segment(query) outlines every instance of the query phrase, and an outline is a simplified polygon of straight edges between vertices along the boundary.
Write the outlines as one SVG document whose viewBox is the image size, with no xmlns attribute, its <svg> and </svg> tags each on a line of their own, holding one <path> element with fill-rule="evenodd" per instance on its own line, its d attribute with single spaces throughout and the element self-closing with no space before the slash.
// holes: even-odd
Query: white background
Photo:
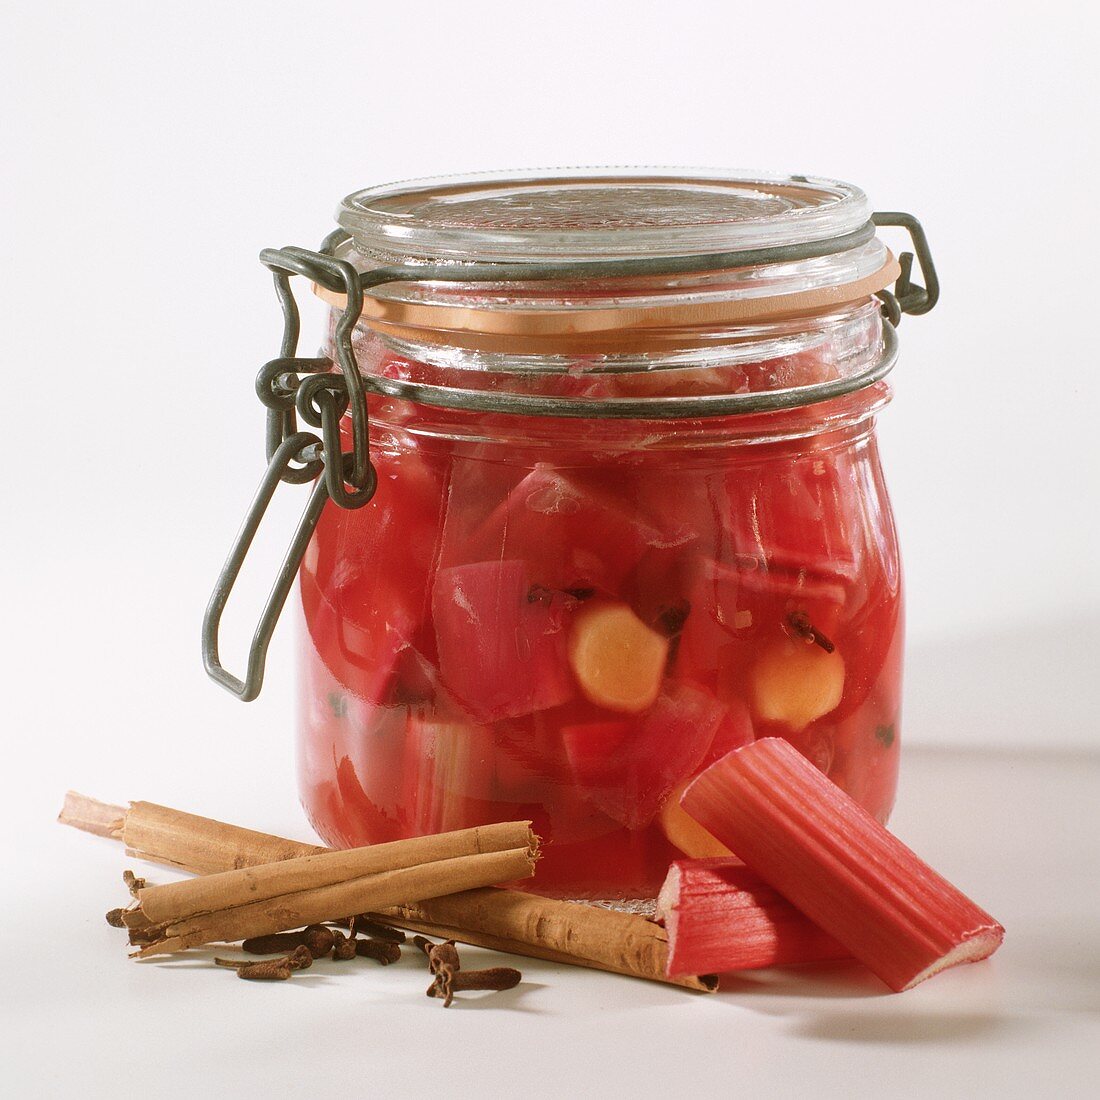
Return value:
<svg viewBox="0 0 1100 1100">
<path fill-rule="evenodd" d="M 367 184 L 425 174 L 566 164 L 668 164 L 755 167 L 838 176 L 861 184 L 879 209 L 909 209 L 924 221 L 942 277 L 943 301 L 930 316 L 905 320 L 895 402 L 880 419 L 883 452 L 901 533 L 910 597 L 906 739 L 912 744 L 984 750 L 1095 752 L 1100 583 L 1097 309 L 1097 23 L 1093 4 L 671 3 L 388 3 L 29 4 L 7 15 L 0 41 L 2 294 L 5 316 L 1 676 L 8 827 L 23 900 L 80 872 L 81 845 L 58 840 L 49 822 L 67 785 L 110 799 L 149 798 L 304 837 L 292 776 L 293 629 L 278 632 L 263 697 L 244 707 L 204 681 L 197 632 L 208 591 L 262 467 L 262 414 L 251 387 L 256 369 L 276 354 L 280 319 L 268 276 L 255 259 L 261 246 L 319 243 L 343 194 Z M 289 489 L 256 559 L 254 599 L 266 584 L 301 496 Z M 82 919 L 115 896 L 106 884 L 80 901 Z M 308 315 L 305 348 L 317 343 L 319 305 Z M 250 609 L 241 604 L 233 637 L 240 642 Z"/>
</svg>

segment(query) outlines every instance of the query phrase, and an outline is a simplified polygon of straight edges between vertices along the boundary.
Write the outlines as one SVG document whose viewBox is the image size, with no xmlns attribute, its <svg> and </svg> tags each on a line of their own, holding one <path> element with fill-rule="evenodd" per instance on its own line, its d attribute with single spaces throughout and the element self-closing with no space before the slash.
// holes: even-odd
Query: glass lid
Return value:
<svg viewBox="0 0 1100 1100">
<path fill-rule="evenodd" d="M 864 226 L 872 214 L 865 194 L 854 185 L 817 177 L 699 169 L 587 169 L 485 174 L 407 181 L 368 188 L 348 196 L 337 210 L 337 221 L 352 236 L 352 247 L 360 256 L 382 262 L 479 261 L 511 262 L 620 260 L 648 256 L 692 256 L 822 241 L 846 235 Z"/>
</svg>

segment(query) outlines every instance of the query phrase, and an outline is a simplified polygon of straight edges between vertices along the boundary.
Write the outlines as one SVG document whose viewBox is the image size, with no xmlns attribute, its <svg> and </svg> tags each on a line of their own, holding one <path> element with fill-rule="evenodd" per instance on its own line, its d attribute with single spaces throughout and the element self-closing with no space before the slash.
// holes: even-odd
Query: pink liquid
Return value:
<svg viewBox="0 0 1100 1100">
<path fill-rule="evenodd" d="M 565 422 L 560 447 L 516 443 L 523 419 L 510 416 L 507 443 L 421 437 L 374 425 L 371 449 L 380 484 L 373 502 L 356 512 L 327 506 L 300 574 L 304 613 L 300 739 L 302 800 L 317 831 L 330 845 L 360 845 L 502 820 L 531 819 L 545 846 L 532 890 L 569 897 L 634 898 L 654 896 L 671 860 L 683 857 L 667 807 L 685 781 L 724 751 L 755 736 L 783 736 L 882 821 L 893 806 L 897 774 L 902 641 L 900 576 L 894 530 L 868 415 L 843 427 L 786 441 L 709 448 L 639 445 L 655 428 L 638 422 Z M 569 658 L 576 616 L 593 601 L 626 608 L 669 643 L 656 701 L 639 714 L 609 708 L 587 695 Z M 827 409 L 823 405 L 782 415 L 783 423 L 819 424 Z M 546 437 L 544 420 L 529 425 L 532 439 Z M 858 412 L 869 396 L 842 399 Z M 487 434 L 502 420 L 486 416 Z"/>
</svg>

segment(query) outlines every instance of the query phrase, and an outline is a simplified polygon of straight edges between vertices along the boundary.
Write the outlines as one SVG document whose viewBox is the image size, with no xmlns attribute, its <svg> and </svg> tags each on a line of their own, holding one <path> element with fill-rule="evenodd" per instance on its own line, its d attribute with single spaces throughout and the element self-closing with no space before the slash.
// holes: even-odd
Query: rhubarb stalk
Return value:
<svg viewBox="0 0 1100 1100">
<path fill-rule="evenodd" d="M 1002 943 L 1004 931 L 1001 925 L 938 874 L 782 739 L 768 737 L 729 754 L 702 773 L 687 789 L 681 801 L 685 810 L 819 927 L 834 937 L 896 992 L 907 989 L 950 966 L 986 958 Z"/>
<path fill-rule="evenodd" d="M 850 956 L 847 950 L 818 927 L 737 858 L 679 860 L 672 864 L 657 899 L 656 917 L 665 927 L 669 942 L 668 972 L 671 977 L 689 973 L 726 972 L 816 962 Z"/>
</svg>

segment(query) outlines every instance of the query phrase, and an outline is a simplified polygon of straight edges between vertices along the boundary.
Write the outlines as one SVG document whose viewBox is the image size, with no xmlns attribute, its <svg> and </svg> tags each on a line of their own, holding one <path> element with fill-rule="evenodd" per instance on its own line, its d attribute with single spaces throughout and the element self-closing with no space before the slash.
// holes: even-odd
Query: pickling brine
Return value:
<svg viewBox="0 0 1100 1100">
<path fill-rule="evenodd" d="M 892 807 L 897 773 L 902 637 L 899 559 L 871 424 L 887 393 L 882 384 L 831 404 L 741 420 L 713 419 L 684 439 L 683 425 L 618 422 L 605 432 L 574 420 L 534 426 L 514 417 L 505 438 L 493 440 L 494 418 L 452 416 L 447 428 L 407 403 L 372 399 L 372 455 L 380 482 L 372 503 L 355 512 L 327 506 L 300 572 L 303 607 L 301 750 L 302 797 L 314 827 L 331 845 L 359 845 L 501 820 L 531 819 L 544 844 L 535 889 L 575 897 L 652 897 L 672 859 L 724 851 L 679 809 L 678 793 L 706 764 L 756 737 L 782 735 L 882 821 Z"/>
</svg>

